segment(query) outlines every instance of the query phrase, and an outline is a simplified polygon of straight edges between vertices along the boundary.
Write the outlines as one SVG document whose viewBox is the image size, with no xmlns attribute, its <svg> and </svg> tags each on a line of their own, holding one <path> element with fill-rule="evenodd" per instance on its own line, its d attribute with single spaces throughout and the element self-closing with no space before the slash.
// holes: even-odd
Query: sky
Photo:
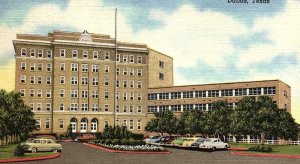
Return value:
<svg viewBox="0 0 300 164">
<path fill-rule="evenodd" d="M 12 41 L 18 33 L 47 35 L 47 33 L 56 30 L 81 32 L 85 30 L 92 33 L 109 34 L 114 38 L 114 9 L 118 8 L 118 40 L 127 41 L 146 44 L 152 48 L 170 56 L 174 58 L 174 85 L 203 84 L 212 83 L 279 79 L 291 86 L 292 94 L 292 116 L 300 123 L 300 31 L 300 0 L 270 0 L 270 4 L 258 4 L 248 0 L 249 4 L 237 3 L 227 3 L 229 0 L 166 0 L 162 1 L 154 0 L 149 1 L 133 0 L 50 0 L 1 0 L 0 11 L 0 87 L 9 90 L 14 90 L 14 72 L 15 62 Z"/>
</svg>

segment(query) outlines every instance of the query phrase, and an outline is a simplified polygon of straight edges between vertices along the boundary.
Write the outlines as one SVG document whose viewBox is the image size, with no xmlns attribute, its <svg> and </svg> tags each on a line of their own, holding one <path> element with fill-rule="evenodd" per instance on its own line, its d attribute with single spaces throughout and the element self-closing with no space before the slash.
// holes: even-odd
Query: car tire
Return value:
<svg viewBox="0 0 300 164">
<path fill-rule="evenodd" d="M 55 153 L 57 153 L 59 151 L 56 149 L 51 150 Z"/>
<path fill-rule="evenodd" d="M 228 146 L 226 144 L 224 148 L 226 151 L 228 148 Z"/>
<path fill-rule="evenodd" d="M 36 153 L 37 152 L 37 148 L 33 147 L 35 148 L 32 148 L 32 153 Z"/>
<path fill-rule="evenodd" d="M 212 151 L 216 151 L 216 147 L 212 147 Z"/>
</svg>

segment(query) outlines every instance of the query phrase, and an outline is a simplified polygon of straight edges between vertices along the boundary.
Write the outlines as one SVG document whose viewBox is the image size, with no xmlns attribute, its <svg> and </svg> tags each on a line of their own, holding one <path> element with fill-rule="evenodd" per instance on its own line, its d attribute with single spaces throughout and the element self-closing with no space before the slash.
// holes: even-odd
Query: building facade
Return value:
<svg viewBox="0 0 300 164">
<path fill-rule="evenodd" d="M 65 133 L 70 125 L 74 133 L 90 133 L 101 132 L 106 126 L 113 125 L 126 126 L 135 133 L 144 133 L 144 127 L 149 119 L 153 117 L 153 112 L 161 110 L 171 110 L 177 113 L 194 108 L 202 110 L 212 110 L 212 101 L 227 99 L 230 106 L 234 108 L 236 102 L 244 96 L 270 95 L 280 108 L 285 108 L 290 112 L 290 87 L 278 80 L 231 83 L 184 86 L 173 86 L 173 59 L 170 57 L 150 48 L 143 44 L 120 42 L 115 43 L 115 39 L 105 35 L 88 33 L 54 31 L 45 36 L 37 35 L 17 34 L 17 38 L 13 42 L 15 50 L 16 63 L 15 90 L 19 92 L 27 105 L 31 107 L 37 121 L 38 129 L 35 133 Z"/>
</svg>

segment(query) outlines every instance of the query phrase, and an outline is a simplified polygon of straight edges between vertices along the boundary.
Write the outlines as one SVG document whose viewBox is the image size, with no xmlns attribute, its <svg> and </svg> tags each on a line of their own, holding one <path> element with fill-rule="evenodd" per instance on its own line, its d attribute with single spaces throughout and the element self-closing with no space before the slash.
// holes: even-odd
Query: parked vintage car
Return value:
<svg viewBox="0 0 300 164">
<path fill-rule="evenodd" d="M 218 149 L 225 149 L 229 148 L 229 147 L 228 143 L 226 143 L 222 142 L 219 138 L 209 138 L 208 140 L 199 145 L 200 150 L 201 149 L 206 149 L 214 151 Z"/>
<path fill-rule="evenodd" d="M 81 135 L 76 137 L 75 140 L 75 141 L 82 142 L 86 142 L 90 140 L 94 140 L 98 138 L 97 137 L 91 134 L 83 134 Z"/>
<path fill-rule="evenodd" d="M 55 142 L 57 142 L 57 141 L 56 137 L 55 137 L 51 135 L 38 135 L 34 137 L 36 138 L 40 138 L 47 139 L 51 139 Z"/>
<path fill-rule="evenodd" d="M 190 147 L 194 147 L 198 148 L 200 144 L 204 143 L 207 139 L 203 138 L 200 138 L 198 139 L 190 145 L 192 146 Z"/>
<path fill-rule="evenodd" d="M 147 137 L 144 141 L 148 144 L 152 144 L 157 143 L 163 138 L 160 136 L 152 136 L 148 138 Z"/>
<path fill-rule="evenodd" d="M 176 139 L 172 141 L 170 145 L 174 146 L 178 146 L 182 144 L 182 143 L 186 137 L 180 137 L 176 138 Z"/>
<path fill-rule="evenodd" d="M 183 142 L 178 145 L 181 147 L 191 147 L 192 143 L 193 143 L 199 139 L 199 138 L 194 137 L 192 138 L 187 138 L 183 139 Z"/>
<path fill-rule="evenodd" d="M 24 151 L 29 151 L 35 153 L 41 151 L 54 151 L 52 152 L 62 151 L 62 145 L 54 142 L 52 139 L 36 138 L 31 141 L 27 141 L 27 142 L 21 144 L 23 148 Z"/>
</svg>

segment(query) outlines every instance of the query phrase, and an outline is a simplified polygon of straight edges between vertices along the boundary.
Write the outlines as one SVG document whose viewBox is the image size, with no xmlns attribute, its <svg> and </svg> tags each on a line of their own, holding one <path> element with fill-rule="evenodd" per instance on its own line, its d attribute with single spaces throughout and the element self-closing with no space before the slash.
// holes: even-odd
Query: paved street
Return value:
<svg viewBox="0 0 300 164">
<path fill-rule="evenodd" d="M 155 164 L 162 163 L 166 164 L 183 163 L 203 163 L 207 164 L 212 163 L 231 163 L 229 164 L 252 163 L 275 164 L 279 163 L 286 164 L 300 163 L 300 159 L 290 159 L 276 158 L 254 157 L 231 155 L 229 151 L 206 152 L 189 150 L 173 149 L 168 149 L 174 153 L 170 154 L 128 154 L 112 153 L 97 149 L 86 146 L 81 143 L 71 142 L 62 143 L 64 149 L 60 158 L 42 161 L 26 162 L 23 163 L 29 164 L 33 163 L 52 164 L 91 164 L 96 163 L 107 164 L 111 163 L 118 164 L 118 163 L 127 164 L 141 163 L 142 164 Z"/>
</svg>

